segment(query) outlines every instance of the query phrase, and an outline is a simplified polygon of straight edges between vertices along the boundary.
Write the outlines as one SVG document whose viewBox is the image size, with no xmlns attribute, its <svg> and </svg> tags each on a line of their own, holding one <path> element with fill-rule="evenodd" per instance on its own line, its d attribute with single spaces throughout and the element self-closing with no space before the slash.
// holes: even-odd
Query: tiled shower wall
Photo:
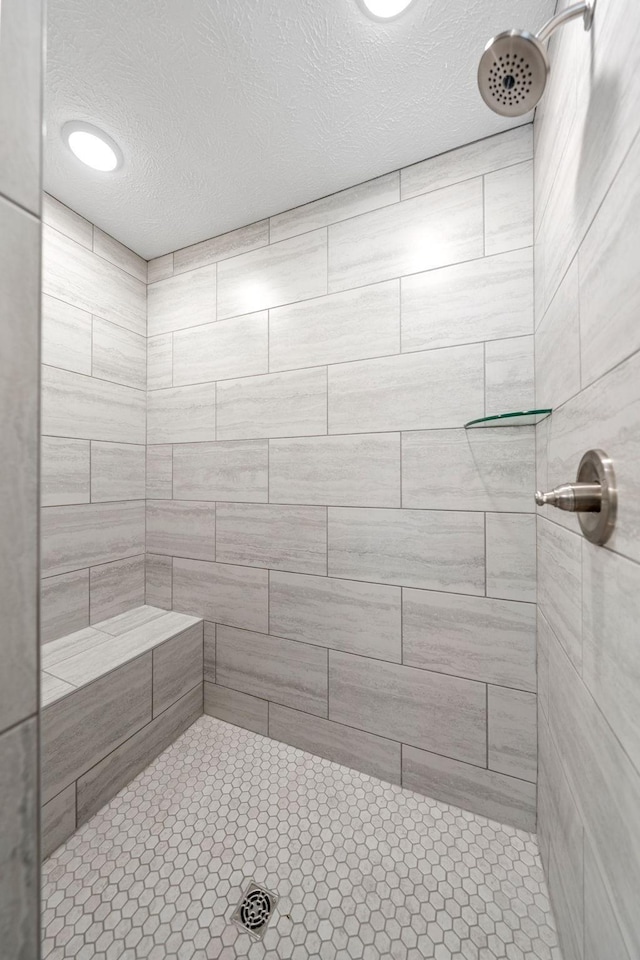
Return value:
<svg viewBox="0 0 640 960">
<path fill-rule="evenodd" d="M 539 834 L 565 960 L 631 960 L 640 956 L 640 815 L 640 653 L 638 613 L 640 586 L 640 209 L 640 7 L 632 0 L 598 0 L 592 38 L 577 25 L 560 33 L 552 44 L 550 86 L 536 117 L 535 179 L 536 201 L 536 382 L 538 403 L 555 407 L 552 417 L 538 428 L 540 484 L 552 486 L 574 477 L 582 453 L 599 446 L 613 459 L 619 488 L 619 511 L 616 531 L 604 548 L 584 540 L 573 516 L 545 508 L 538 518 L 540 747 Z"/>
<path fill-rule="evenodd" d="M 109 617 L 144 602 L 146 367 L 146 262 L 53 198 L 45 196 L 43 214 L 42 422 L 41 473 L 42 526 L 41 531 L 42 580 L 41 635 L 45 642 Z"/>
<path fill-rule="evenodd" d="M 0 325 L 0 451 L 0 608 L 3 612 L 0 633 L 0 954 L 4 957 L 37 960 L 39 953 L 38 688 L 37 581 L 38 573 L 38 388 L 40 283 L 41 97 L 43 46 L 41 5 L 40 1 L 3 0 L 0 36 Z"/>
<path fill-rule="evenodd" d="M 529 407 L 533 400 L 532 127 L 525 126 L 152 261 L 148 267 L 147 602 L 205 617 L 205 708 L 209 713 L 423 792 L 529 828 L 535 824 L 536 745 L 534 439 L 531 428 L 464 432 L 462 424 L 473 417 Z"/>
</svg>

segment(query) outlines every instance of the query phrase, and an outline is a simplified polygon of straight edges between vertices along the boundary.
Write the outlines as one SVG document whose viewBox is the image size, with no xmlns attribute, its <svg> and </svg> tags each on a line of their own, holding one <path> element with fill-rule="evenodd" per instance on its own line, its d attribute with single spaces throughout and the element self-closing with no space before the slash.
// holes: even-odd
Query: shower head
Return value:
<svg viewBox="0 0 640 960">
<path fill-rule="evenodd" d="M 583 0 L 564 9 L 545 24 L 536 35 L 523 30 L 513 30 L 502 32 L 489 41 L 481 57 L 478 69 L 478 88 L 485 102 L 494 112 L 507 117 L 521 116 L 531 111 L 537 104 L 544 93 L 550 66 L 545 44 L 555 30 L 579 16 L 583 17 L 585 31 L 592 26 L 595 0 Z"/>
</svg>

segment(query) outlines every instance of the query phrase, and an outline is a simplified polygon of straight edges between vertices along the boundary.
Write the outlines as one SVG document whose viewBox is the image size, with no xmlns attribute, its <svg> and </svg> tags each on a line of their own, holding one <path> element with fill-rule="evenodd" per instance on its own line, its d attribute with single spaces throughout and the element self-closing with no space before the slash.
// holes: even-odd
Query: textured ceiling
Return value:
<svg viewBox="0 0 640 960">
<path fill-rule="evenodd" d="M 389 24 L 369 20 L 354 0 L 48 0 L 45 189 L 147 259 L 262 218 L 523 122 L 500 119 L 484 106 L 474 84 L 477 60 L 489 35 L 509 27 L 538 28 L 553 11 L 554 0 L 417 0 L 404 16 Z M 125 165 L 115 174 L 101 175 L 84 168 L 61 143 L 60 128 L 70 118 L 93 122 L 114 137 L 124 151 Z"/>
</svg>

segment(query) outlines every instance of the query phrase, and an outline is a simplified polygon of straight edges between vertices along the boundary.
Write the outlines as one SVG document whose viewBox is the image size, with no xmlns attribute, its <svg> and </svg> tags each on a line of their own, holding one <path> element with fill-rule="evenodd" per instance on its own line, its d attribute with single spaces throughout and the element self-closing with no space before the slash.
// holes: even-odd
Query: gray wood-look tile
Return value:
<svg viewBox="0 0 640 960">
<path fill-rule="evenodd" d="M 42 362 L 47 364 L 83 374 L 91 375 L 92 351 L 92 318 L 90 314 L 62 301 L 43 294 L 42 301 Z"/>
<path fill-rule="evenodd" d="M 481 683 L 335 651 L 329 651 L 329 719 L 398 741 L 471 763 L 486 766 L 486 686 Z"/>
<path fill-rule="evenodd" d="M 300 368 L 400 353 L 400 301 L 398 280 L 391 280 L 272 309 L 269 315 L 269 369 L 273 371 Z"/>
<path fill-rule="evenodd" d="M 91 441 L 91 498 L 93 502 L 106 501 L 143 500 L 145 496 L 145 447 L 142 445 L 107 443 Z"/>
<path fill-rule="evenodd" d="M 28 6 L 17 0 L 8 0 L 3 6 L 3 27 L 0 75 L 0 128 L 3 132 L 3 146 L 0 158 L 0 193 L 39 216 L 42 191 L 41 164 L 42 137 L 43 40 L 44 4 L 39 0 Z"/>
<path fill-rule="evenodd" d="M 173 333 L 169 333 L 147 338 L 147 389 L 152 390 L 165 388 L 173 386 Z"/>
<path fill-rule="evenodd" d="M 269 220 L 262 220 L 254 223 L 175 251 L 173 255 L 173 269 L 176 274 L 191 270 L 248 252 L 259 247 L 266 246 L 269 242 Z"/>
<path fill-rule="evenodd" d="M 485 255 L 489 255 L 531 245 L 533 241 L 533 161 L 529 160 L 485 175 L 484 180 L 485 236 Z"/>
<path fill-rule="evenodd" d="M 28 960 L 40 957 L 40 901 L 38 831 L 39 818 L 38 801 L 38 721 L 32 717 L 0 735 L 0 855 L 0 929 L 2 933 L 2 956 L 8 958 L 24 958 Z"/>
<path fill-rule="evenodd" d="M 402 350 L 406 352 L 530 334 L 533 330 L 533 250 L 528 248 L 457 264 L 403 278 L 401 284 Z"/>
<path fill-rule="evenodd" d="M 216 508 L 215 503 L 200 501 L 157 500 L 147 502 L 146 521 L 146 541 L 147 549 L 150 553 L 186 557 L 191 559 L 216 560 Z"/>
<path fill-rule="evenodd" d="M 311 753 L 392 783 L 401 783 L 401 744 L 387 739 L 298 711 L 274 703 L 269 705 L 269 736 Z"/>
<path fill-rule="evenodd" d="M 173 495 L 178 499 L 183 499 L 264 502 L 268 501 L 269 477 L 269 445 L 267 440 L 249 441 L 227 441 L 192 444 L 176 444 L 173 449 Z"/>
<path fill-rule="evenodd" d="M 204 682 L 204 713 L 230 723 L 266 736 L 268 735 L 268 701 L 238 691 L 216 685 L 209 682 Z"/>
<path fill-rule="evenodd" d="M 329 508 L 329 565 L 328 574 L 332 576 L 477 595 L 484 594 L 485 575 L 484 558 L 484 517 L 480 514 L 447 511 L 431 512 L 410 510 Z"/>
<path fill-rule="evenodd" d="M 402 782 L 404 787 L 471 811 L 502 823 L 507 823 L 524 830 L 533 831 L 536 825 L 536 788 L 534 784 L 475 766 L 408 746 L 403 746 Z"/>
<path fill-rule="evenodd" d="M 220 262 L 218 266 L 218 319 L 242 315 L 292 302 L 322 295 L 327 292 L 327 232 L 324 228 L 288 240 L 284 240 Z"/>
<path fill-rule="evenodd" d="M 581 670 L 582 658 L 582 633 L 583 601 L 581 537 L 544 518 L 539 518 L 538 523 L 538 591 L 537 600 L 542 613 L 577 669 Z"/>
<path fill-rule="evenodd" d="M 173 447 L 169 445 L 147 445 L 146 450 L 146 499 L 171 499 L 173 494 Z"/>
<path fill-rule="evenodd" d="M 50 576 L 144 553 L 145 519 L 144 501 L 128 501 L 127 502 L 86 504 L 43 508 L 41 515 L 41 566 L 43 576 Z"/>
<path fill-rule="evenodd" d="M 585 930 L 584 935 L 584 960 L 597 960 L 608 955 L 625 960 L 631 960 L 631 956 L 624 941 L 613 904 L 603 881 L 603 877 L 591 845 L 587 839 L 585 846 L 584 899 Z"/>
<path fill-rule="evenodd" d="M 270 218 L 270 239 L 272 243 L 353 217 L 366 212 L 398 202 L 400 198 L 400 173 L 396 171 L 357 185 L 279 214 Z"/>
<path fill-rule="evenodd" d="M 215 683 L 216 624 L 204 620 L 204 635 L 203 639 L 204 657 L 203 668 L 204 680 L 208 682 Z"/>
<path fill-rule="evenodd" d="M 174 386 L 268 373 L 268 311 L 262 311 L 249 315 L 202 325 L 173 333 L 173 382 Z"/>
<path fill-rule="evenodd" d="M 582 539 L 582 615 L 583 635 L 582 678 L 630 757 L 640 770 L 640 727 L 637 720 L 640 715 L 640 654 L 638 614 L 638 590 L 640 586 L 640 566 Z"/>
<path fill-rule="evenodd" d="M 147 554 L 145 558 L 145 600 L 147 604 L 151 604 L 166 609 L 171 609 L 172 605 L 172 558 L 166 556 Z"/>
<path fill-rule="evenodd" d="M 576 257 L 564 278 L 536 331 L 535 348 L 535 372 L 536 406 L 541 407 L 555 408 L 580 391 L 580 329 L 578 261 Z M 557 362 L 561 356 L 563 362 Z"/>
<path fill-rule="evenodd" d="M 41 484 L 41 506 L 50 506 L 89 502 L 91 498 L 90 483 L 90 441 L 43 436 L 41 442 L 40 476 Z"/>
<path fill-rule="evenodd" d="M 195 687 L 201 689 L 203 674 L 203 623 L 199 622 L 176 636 L 166 641 L 153 650 L 153 715 L 156 717 Z"/>
<path fill-rule="evenodd" d="M 123 787 L 142 771 L 157 756 L 177 739 L 202 713 L 202 688 L 200 684 L 150 722 L 81 776 L 78 781 L 78 825 L 86 822 Z"/>
<path fill-rule="evenodd" d="M 146 285 L 123 270 L 102 258 L 45 224 L 43 228 L 43 292 L 73 305 L 94 315 L 113 322 L 142 336 L 146 334 Z"/>
<path fill-rule="evenodd" d="M 537 766 L 537 698 L 535 693 L 488 685 L 488 767 L 498 772 L 532 782 L 536 782 Z"/>
<path fill-rule="evenodd" d="M 93 239 L 94 227 L 90 222 L 70 208 L 49 194 L 45 193 L 42 196 L 42 219 L 43 223 L 53 228 L 75 242 L 85 247 L 89 250 L 93 250 Z"/>
<path fill-rule="evenodd" d="M 218 561 L 227 563 L 266 567 L 294 572 L 318 574 L 323 575 L 327 573 L 327 527 L 326 508 L 317 506 L 218 503 L 216 518 L 216 553 Z"/>
<path fill-rule="evenodd" d="M 121 243 L 94 225 L 93 230 L 93 249 L 94 253 L 109 261 L 142 282 L 147 284 L 147 262 L 141 257 Z"/>
<path fill-rule="evenodd" d="M 0 527 L 3 547 L 0 553 L 0 608 L 2 612 L 2 660 L 0 670 L 0 731 L 34 713 L 37 703 L 37 675 L 38 505 L 38 381 L 40 224 L 30 215 L 0 197 L 0 314 L 2 329 L 0 356 L 0 416 L 2 420 L 2 448 L 3 468 L 0 472 Z M 9 61 L 8 28 L 5 34 L 5 16 L 10 16 L 2 6 L 3 30 L 0 77 Z M 5 129 L 1 134 L 0 154 L 4 153 L 9 135 Z M 22 5 L 13 8 L 13 16 L 23 17 Z"/>
<path fill-rule="evenodd" d="M 548 721 L 549 707 L 549 651 L 551 643 L 556 641 L 550 627 L 541 611 L 539 604 L 537 610 L 537 627 L 536 631 L 537 647 L 537 688 L 538 702 L 541 712 Z"/>
<path fill-rule="evenodd" d="M 142 390 L 146 389 L 146 338 L 98 317 L 93 317 L 92 375 L 96 377 Z"/>
<path fill-rule="evenodd" d="M 215 622 L 264 632 L 268 631 L 268 570 L 231 565 L 226 563 L 215 563 L 176 558 L 173 562 L 173 605 L 175 609 Z"/>
<path fill-rule="evenodd" d="M 167 278 L 173 276 L 174 266 L 174 253 L 169 253 L 148 261 L 147 266 L 147 282 L 150 284 Z"/>
<path fill-rule="evenodd" d="M 327 434 L 327 375 L 325 367 L 306 370 L 243 378 L 219 383 L 217 389 L 217 436 L 219 440 Z"/>
<path fill-rule="evenodd" d="M 640 775 L 560 646 L 555 642 L 550 649 L 550 721 L 560 758 L 595 853 L 616 909 L 632 958 L 640 954 L 640 928 L 637 922 L 637 892 L 640 887 L 640 833 L 637 828 L 637 812 L 640 807 Z"/>
<path fill-rule="evenodd" d="M 145 559 L 143 553 L 135 556 L 92 567 L 90 571 L 90 621 L 95 623 L 129 610 L 144 602 L 145 594 Z"/>
<path fill-rule="evenodd" d="M 71 695 L 44 709 L 41 729 L 42 799 L 46 802 L 88 770 L 151 719 L 151 653 L 121 667 L 116 671 L 99 679 Z"/>
<path fill-rule="evenodd" d="M 535 484 L 535 429 L 521 427 L 475 430 L 456 429 L 408 432 L 402 435 L 402 503 L 404 507 L 449 510 L 459 509 L 530 512 L 532 508 L 532 494 Z"/>
<path fill-rule="evenodd" d="M 534 381 L 533 336 L 529 336 L 488 342 L 485 346 L 485 413 L 489 415 L 520 410 L 528 410 L 533 407 L 535 398 Z"/>
<path fill-rule="evenodd" d="M 145 391 L 46 366 L 42 366 L 42 431 L 43 435 L 117 442 L 145 443 Z"/>
<path fill-rule="evenodd" d="M 486 593 L 488 597 L 536 602 L 536 515 L 527 515 L 486 513 Z"/>
<path fill-rule="evenodd" d="M 89 625 L 89 569 L 84 569 L 41 580 L 40 601 L 40 639 L 43 644 Z"/>
<path fill-rule="evenodd" d="M 216 264 L 203 267 L 150 284 L 147 288 L 147 335 L 151 337 L 187 327 L 210 322 L 216 319 Z"/>
<path fill-rule="evenodd" d="M 408 589 L 403 591 L 403 660 L 405 664 L 476 680 L 536 691 L 536 610 L 533 604 Z"/>
<path fill-rule="evenodd" d="M 216 633 L 216 676 L 217 684 L 301 710 L 307 713 L 326 717 L 328 708 L 327 697 L 328 690 L 327 651 L 316 646 L 280 638 L 218 625 Z"/>
<path fill-rule="evenodd" d="M 147 443 L 153 444 L 191 442 L 215 440 L 216 426 L 216 383 L 206 383 L 202 384 L 152 391 L 147 395 Z"/>
<path fill-rule="evenodd" d="M 40 676 L 40 706 L 43 708 L 72 692 L 76 689 L 75 685 L 65 681 L 42 669 Z"/>
<path fill-rule="evenodd" d="M 396 662 L 401 661 L 401 590 L 396 587 L 329 578 L 279 572 L 274 570 L 270 574 L 270 631 L 279 636 L 353 653 Z"/>
<path fill-rule="evenodd" d="M 482 178 L 477 178 L 364 214 L 329 227 L 329 293 L 374 282 L 402 276 L 482 256 L 483 240 Z"/>
<path fill-rule="evenodd" d="M 270 440 L 269 445 L 269 498 L 272 503 L 328 504 L 351 506 L 400 507 L 400 437 L 398 433 Z"/>
<path fill-rule="evenodd" d="M 95 628 L 113 636 L 120 636 L 133 630 L 162 618 L 166 619 L 166 611 L 149 604 L 143 604 L 97 624 Z M 185 623 L 185 627 L 189 625 Z"/>
<path fill-rule="evenodd" d="M 41 855 L 43 859 L 47 858 L 76 830 L 76 783 L 74 782 L 67 787 L 59 794 L 41 807 Z"/>
<path fill-rule="evenodd" d="M 42 648 L 41 657 L 41 665 L 43 670 L 50 672 L 55 672 L 55 667 L 71 657 L 89 653 L 102 642 L 108 639 L 107 634 L 92 627 L 87 627 L 47 644 Z"/>
<path fill-rule="evenodd" d="M 533 155 L 533 127 L 531 123 L 512 130 L 480 140 L 401 169 L 401 194 L 403 200 L 416 195 L 434 190 L 505 167 L 531 159 Z"/>
<path fill-rule="evenodd" d="M 482 344 L 476 344 L 343 364 L 329 367 L 328 389 L 329 433 L 340 433 L 409 430 L 460 426 L 468 420 L 482 414 L 484 407 L 484 358 Z"/>
</svg>

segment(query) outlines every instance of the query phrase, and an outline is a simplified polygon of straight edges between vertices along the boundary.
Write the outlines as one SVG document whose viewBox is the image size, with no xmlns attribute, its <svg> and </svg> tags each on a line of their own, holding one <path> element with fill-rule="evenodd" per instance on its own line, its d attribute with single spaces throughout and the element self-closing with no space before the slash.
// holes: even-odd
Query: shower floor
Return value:
<svg viewBox="0 0 640 960">
<path fill-rule="evenodd" d="M 356 960 L 435 958 L 439 960 L 561 960 L 535 838 L 530 834 L 457 809 L 209 717 L 203 717 L 60 848 L 43 866 L 43 958 L 85 960 L 165 960 L 212 960 L 216 958 Z M 263 940 L 256 943 L 229 920 L 251 879 L 280 897 Z"/>
</svg>

